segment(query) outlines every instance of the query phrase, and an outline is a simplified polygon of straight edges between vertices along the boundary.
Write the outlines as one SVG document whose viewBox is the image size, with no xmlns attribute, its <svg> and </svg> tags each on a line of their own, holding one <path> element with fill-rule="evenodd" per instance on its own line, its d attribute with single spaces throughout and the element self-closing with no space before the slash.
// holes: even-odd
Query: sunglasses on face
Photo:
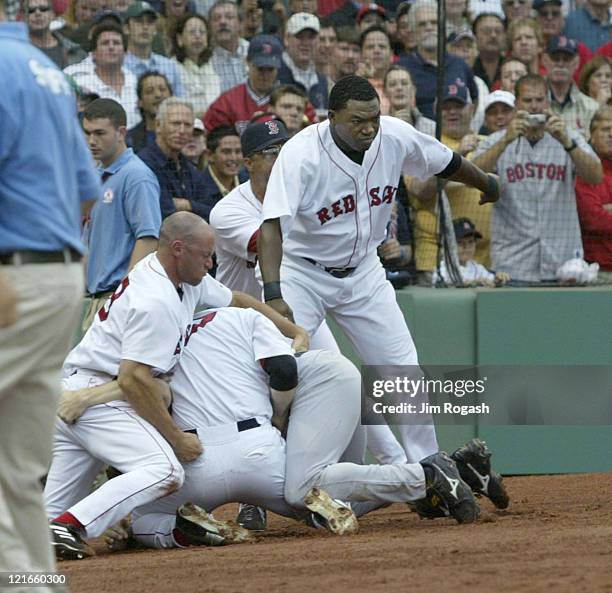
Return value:
<svg viewBox="0 0 612 593">
<path fill-rule="evenodd" d="M 49 11 L 51 7 L 47 6 L 38 6 L 36 7 L 32 7 L 28 8 L 28 14 L 33 14 L 37 12 L 39 12 L 44 13 Z"/>
<path fill-rule="evenodd" d="M 274 146 L 267 148 L 260 151 L 257 153 L 265 157 L 267 157 L 278 156 L 280 152 L 281 148 L 280 146 Z"/>
<path fill-rule="evenodd" d="M 561 11 L 559 10 L 543 10 L 538 13 L 543 17 L 546 18 L 555 18 L 561 16 Z"/>
</svg>

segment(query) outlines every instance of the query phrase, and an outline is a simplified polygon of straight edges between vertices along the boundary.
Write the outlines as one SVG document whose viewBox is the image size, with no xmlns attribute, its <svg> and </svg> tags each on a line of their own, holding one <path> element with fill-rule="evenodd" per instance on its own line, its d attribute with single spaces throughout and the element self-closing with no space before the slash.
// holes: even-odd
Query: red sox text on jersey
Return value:
<svg viewBox="0 0 612 593">
<path fill-rule="evenodd" d="M 355 208 L 355 200 L 353 195 L 349 194 L 326 207 L 321 208 L 317 213 L 317 215 L 321 225 L 341 215 L 354 212 Z M 390 185 L 386 185 L 381 194 L 381 187 L 379 186 L 370 189 L 369 194 L 371 199 L 370 206 L 379 206 L 384 203 L 387 204 L 392 204 L 393 200 L 398 188 Z"/>
</svg>

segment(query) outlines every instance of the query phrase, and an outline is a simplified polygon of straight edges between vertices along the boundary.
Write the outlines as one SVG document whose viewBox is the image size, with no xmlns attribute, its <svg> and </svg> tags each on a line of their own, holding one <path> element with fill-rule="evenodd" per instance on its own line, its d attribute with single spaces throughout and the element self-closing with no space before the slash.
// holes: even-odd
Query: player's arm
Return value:
<svg viewBox="0 0 612 593">
<path fill-rule="evenodd" d="M 174 450 L 179 460 L 184 461 L 191 461 L 197 458 L 202 452 L 201 444 L 196 435 L 185 433 L 176 425 L 160 398 L 151 395 L 155 390 L 155 380 L 151 373 L 151 367 L 147 365 L 134 361 L 123 359 L 119 367 L 118 383 L 128 402 L 139 415 L 155 427 L 170 444 Z"/>
<path fill-rule="evenodd" d="M 270 319 L 283 335 L 293 340 L 292 346 L 296 352 L 307 351 L 309 346 L 309 340 L 308 333 L 302 327 L 298 326 L 267 304 L 259 301 L 253 297 L 245 293 L 237 291 L 232 291 L 232 299 L 230 306 L 242 308 L 251 308 Z"/>
<path fill-rule="evenodd" d="M 500 191 L 498 177 L 494 174 L 485 172 L 479 167 L 466 159 L 457 153 L 454 153 L 451 162 L 448 167 L 436 176 L 452 181 L 455 181 L 480 190 L 482 193 L 479 203 L 495 202 L 499 199 Z"/>
<path fill-rule="evenodd" d="M 263 280 L 264 296 L 265 302 L 276 311 L 294 322 L 292 311 L 284 300 L 282 296 L 280 285 L 280 267 L 283 255 L 282 240 L 282 233 L 280 224 L 280 220 L 277 218 L 264 221 L 261 227 L 257 245 L 257 249 L 260 268 Z"/>
<path fill-rule="evenodd" d="M 129 261 L 128 272 L 141 260 L 148 255 L 156 251 L 158 244 L 158 238 L 151 236 L 139 238 L 136 242 Z"/>
<path fill-rule="evenodd" d="M 90 407 L 119 400 L 127 400 L 116 379 L 114 380 L 104 384 L 72 391 L 63 391 L 58 405 L 58 416 L 67 423 L 71 424 L 77 421 L 84 412 Z M 160 378 L 155 378 L 156 388 L 154 394 L 161 398 L 166 408 L 170 407 L 171 399 L 171 393 L 167 381 Z"/>
<path fill-rule="evenodd" d="M 295 393 L 298 382 L 298 377 L 297 364 L 295 358 L 290 355 L 281 355 L 266 358 L 260 361 L 262 367 L 269 376 L 269 381 L 272 407 L 273 411 L 272 423 L 279 431 L 283 432 L 286 428 L 289 412 Z"/>
</svg>

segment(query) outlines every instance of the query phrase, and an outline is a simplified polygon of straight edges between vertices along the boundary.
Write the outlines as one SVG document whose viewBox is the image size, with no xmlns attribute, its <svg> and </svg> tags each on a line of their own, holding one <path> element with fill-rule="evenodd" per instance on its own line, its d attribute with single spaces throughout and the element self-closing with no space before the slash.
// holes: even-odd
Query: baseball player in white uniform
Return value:
<svg viewBox="0 0 612 593">
<path fill-rule="evenodd" d="M 169 400 L 163 397 L 163 389 L 154 377 L 171 371 L 182 352 L 196 306 L 263 306 L 250 297 L 233 292 L 205 274 L 212 266 L 214 234 L 202 218 L 190 213 L 176 213 L 165 220 L 161 228 L 159 250 L 138 263 L 103 307 L 82 341 L 69 355 L 64 364 L 64 389 L 71 391 L 111 383 L 116 378 L 126 401 L 115 401 L 90 408 L 76 424 L 69 425 L 60 420 L 57 424 L 52 463 L 45 489 L 45 500 L 57 555 L 62 558 L 81 558 L 91 553 L 82 539 L 98 536 L 136 507 L 174 491 L 182 485 L 184 473 L 179 461 L 191 461 L 202 453 L 201 445 L 196 436 L 182 431 L 173 421 L 167 410 Z M 87 496 L 94 477 L 104 464 L 115 466 L 122 474 Z M 282 323 L 277 314 L 273 314 L 287 336 L 298 338 L 300 349 L 308 344 L 301 329 Z"/>
<path fill-rule="evenodd" d="M 436 175 L 474 186 L 484 192 L 480 202 L 498 200 L 499 190 L 496 176 L 486 174 L 433 138 L 416 131 L 411 125 L 392 117 L 381 117 L 379 96 L 367 80 L 357 76 L 347 76 L 336 83 L 330 95 L 329 120 L 304 129 L 285 144 L 272 170 L 263 205 L 263 215 L 258 254 L 264 285 L 264 300 L 278 311 L 296 319 L 312 336 L 327 314 L 331 314 L 350 340 L 363 362 L 368 365 L 419 365 L 416 349 L 390 283 L 386 280 L 384 270 L 377 255 L 377 248 L 384 240 L 398 181 L 403 173 L 423 180 Z M 434 425 L 404 425 L 399 427 L 407 461 L 416 462 L 438 451 Z"/>
<path fill-rule="evenodd" d="M 194 320 L 184 352 L 171 381 L 174 421 L 184 430 L 197 434 L 205 453 L 185 466 L 186 477 L 182 488 L 171 495 L 135 510 L 132 531 L 137 540 L 151 547 L 179 547 L 192 544 L 231 543 L 243 539 L 231 533 L 228 539 L 207 513 L 226 503 L 244 501 L 263 507 L 285 516 L 299 518 L 308 509 L 317 513 L 332 532 L 349 533 L 357 529 L 356 519 L 348 508 L 334 499 L 355 503 L 355 513 L 360 514 L 386 503 L 417 501 L 437 493 L 448 506 L 448 512 L 460 522 L 471 522 L 478 516 L 478 507 L 469 486 L 462 481 L 454 464 L 443 454 L 437 454 L 420 464 L 372 465 L 337 463 L 352 437 L 359 420 L 361 379 L 358 371 L 342 354 L 326 351 L 309 351 L 294 359 L 290 346 L 270 321 L 254 311 L 226 308 L 206 311 Z M 279 426 L 285 422 L 289 404 L 291 410 L 285 442 L 272 422 Z M 426 488 L 426 475 L 432 474 Z"/>
<path fill-rule="evenodd" d="M 262 220 L 263 201 L 272 168 L 281 147 L 290 137 L 283 123 L 278 121 L 249 124 L 241 136 L 242 151 L 250 179 L 233 190 L 214 207 L 210 215 L 210 222 L 216 234 L 216 253 L 218 264 L 216 278 L 225 285 L 235 290 L 240 290 L 260 299 L 262 298 L 262 283 L 257 262 L 257 241 Z M 371 452 L 380 463 L 401 463 L 406 461 L 406 455 L 387 425 L 367 425 L 367 442 Z M 311 348 L 324 349 L 336 352 L 340 350 L 324 318 L 311 337 Z M 351 458 L 358 461 L 351 452 Z"/>
</svg>

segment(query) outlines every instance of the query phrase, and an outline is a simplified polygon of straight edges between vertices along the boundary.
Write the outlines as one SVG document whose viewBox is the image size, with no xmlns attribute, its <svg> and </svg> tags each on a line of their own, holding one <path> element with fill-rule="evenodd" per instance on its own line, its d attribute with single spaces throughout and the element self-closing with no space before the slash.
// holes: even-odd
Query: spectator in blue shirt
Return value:
<svg viewBox="0 0 612 593">
<path fill-rule="evenodd" d="M 144 1 L 137 1 L 130 5 L 126 13 L 126 25 L 128 40 L 128 50 L 125 56 L 124 65 L 137 77 L 151 70 L 158 71 L 166 77 L 176 96 L 185 96 L 180 70 L 175 62 L 163 56 L 152 51 L 153 42 L 156 33 L 157 13 L 149 3 Z"/>
<path fill-rule="evenodd" d="M 154 143 L 156 136 L 156 117 L 159 106 L 164 100 L 172 95 L 172 88 L 164 75 L 156 71 L 147 71 L 138 78 L 137 86 L 138 108 L 142 118 L 140 123 L 128 130 L 126 138 L 126 143 L 137 153 L 144 148 Z"/>
<path fill-rule="evenodd" d="M 595 52 L 600 47 L 609 42 L 612 36 L 612 13 L 610 9 L 610 0 L 586 0 L 585 5 L 575 10 L 568 15 L 564 30 L 564 35 L 580 41 L 586 45 L 591 51 Z"/>
<path fill-rule="evenodd" d="M 194 116 L 191 104 L 182 98 L 170 97 L 162 102 L 157 112 L 157 131 L 156 142 L 139 152 L 138 155 L 156 175 L 160 186 L 160 202 L 162 219 L 177 211 L 191 211 L 207 220 L 211 209 L 204 201 L 204 182 L 202 173 L 181 152 L 193 135 Z"/>
<path fill-rule="evenodd" d="M 204 200 L 211 210 L 221 199 L 237 186 L 248 180 L 248 174 L 243 166 L 243 157 L 239 135 L 235 127 L 223 125 L 212 130 L 206 137 L 206 152 L 208 164 L 203 173 L 205 187 L 204 194 Z"/>
<path fill-rule="evenodd" d="M 83 113 L 82 124 L 93 157 L 98 163 L 103 185 L 103 196 L 93 208 L 87 230 L 89 251 L 87 265 L 87 291 L 93 297 L 83 322 L 83 332 L 88 329 L 100 308 L 135 264 L 148 254 L 156 250 L 161 222 L 159 195 L 159 184 L 153 172 L 126 145 L 126 112 L 119 103 L 111 99 L 98 99 L 90 104 Z"/>
<path fill-rule="evenodd" d="M 56 570 L 51 549 L 49 530 L 39 481 L 51 463 L 51 445 L 60 391 L 60 368 L 71 344 L 81 311 L 83 284 L 81 257 L 83 249 L 79 236 L 81 209 L 100 194 L 100 186 L 76 116 L 76 100 L 70 85 L 55 64 L 29 41 L 27 26 L 22 23 L 5 22 L 5 0 L 0 0 L 0 80 L 4 82 L 0 100 L 0 352 L 0 498 L 2 505 L 0 516 L 0 571 L 20 572 L 41 571 L 51 574 Z"/>
<path fill-rule="evenodd" d="M 417 91 L 416 98 L 417 107 L 424 116 L 431 119 L 435 119 L 434 109 L 437 81 L 437 2 L 433 0 L 416 0 L 407 16 L 416 44 L 416 49 L 399 60 L 399 64 L 407 68 L 410 73 Z M 473 103 L 478 100 L 478 93 L 472 70 L 462 59 L 452 54 L 447 54 L 445 68 L 445 81 L 447 85 L 456 83 L 458 79 L 464 81 L 468 88 Z"/>
</svg>

